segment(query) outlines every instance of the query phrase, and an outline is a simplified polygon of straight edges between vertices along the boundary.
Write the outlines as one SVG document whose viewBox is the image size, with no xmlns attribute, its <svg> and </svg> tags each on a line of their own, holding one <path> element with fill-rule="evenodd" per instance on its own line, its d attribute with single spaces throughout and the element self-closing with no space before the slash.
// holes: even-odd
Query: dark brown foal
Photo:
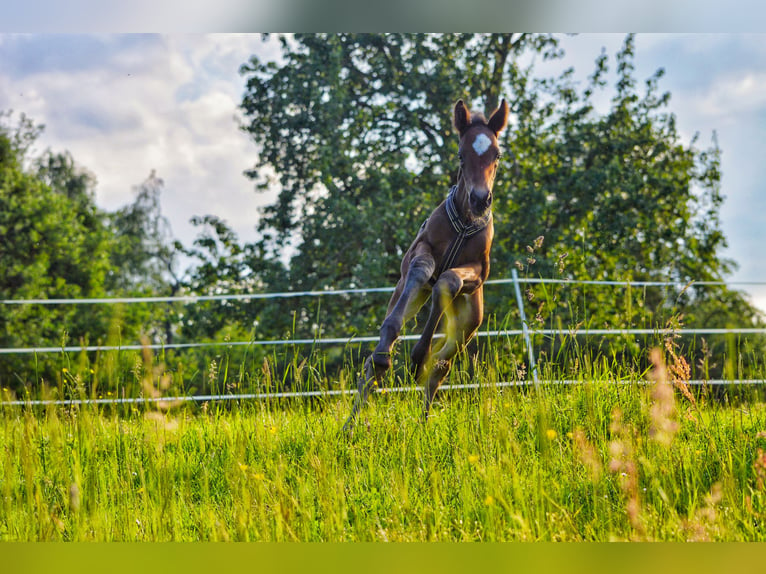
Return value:
<svg viewBox="0 0 766 574">
<path fill-rule="evenodd" d="M 454 125 L 460 136 L 460 169 L 457 183 L 450 191 L 446 200 L 437 207 L 423 225 L 402 260 L 401 275 L 388 306 L 387 315 L 381 327 L 379 341 L 372 355 L 366 359 L 352 413 L 343 428 L 350 430 L 373 385 L 380 384 L 390 366 L 392 350 L 405 322 L 412 318 L 431 296 L 431 311 L 420 338 L 412 349 L 411 358 L 416 380 L 424 385 L 424 413 L 427 418 L 436 391 L 450 369 L 452 359 L 474 335 L 483 320 L 483 284 L 489 273 L 489 256 L 493 235 L 493 226 L 491 209 L 493 184 L 500 154 L 497 137 L 507 124 L 508 106 L 505 99 L 487 122 L 483 114 L 470 113 L 461 99 L 454 107 Z M 432 351 L 432 343 L 437 326 L 444 331 L 444 337 L 438 339 Z"/>
</svg>

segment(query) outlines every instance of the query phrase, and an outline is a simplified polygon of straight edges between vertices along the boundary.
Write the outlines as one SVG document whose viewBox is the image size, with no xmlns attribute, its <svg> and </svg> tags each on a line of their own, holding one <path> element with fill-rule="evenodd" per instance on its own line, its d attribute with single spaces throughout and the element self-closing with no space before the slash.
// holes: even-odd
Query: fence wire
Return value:
<svg viewBox="0 0 766 574">
<path fill-rule="evenodd" d="M 263 393 L 217 394 L 164 397 L 140 397 L 75 399 L 36 399 L 0 401 L 0 407 L 21 406 L 26 407 L 39 406 L 125 405 L 146 404 L 169 404 L 175 406 L 185 403 L 199 403 L 223 401 L 243 401 L 300 398 L 329 398 L 358 393 L 356 389 L 338 389 L 337 390 L 293 391 Z M 537 382 L 524 380 L 525 381 L 507 381 L 491 383 L 443 384 L 438 392 L 463 390 L 494 389 L 535 386 L 542 384 L 553 386 L 570 386 L 592 384 L 596 381 L 578 380 L 542 380 Z M 738 379 L 730 380 L 714 379 L 712 380 L 691 380 L 684 383 L 690 386 L 749 386 L 766 384 L 765 379 Z M 373 389 L 376 394 L 423 392 L 423 388 L 418 386 L 394 387 Z M 647 385 L 653 383 L 643 380 L 615 380 L 597 381 L 603 384 L 632 385 Z"/>
<path fill-rule="evenodd" d="M 261 340 L 183 343 L 170 343 L 115 345 L 94 345 L 47 347 L 0 348 L 0 355 L 19 354 L 42 354 L 71 352 L 139 351 L 144 349 L 157 350 L 189 349 L 211 347 L 234 347 L 332 345 L 349 346 L 379 341 L 379 336 L 362 336 L 356 337 L 284 339 L 278 340 Z M 546 329 L 530 329 L 526 331 L 522 329 L 490 330 L 476 332 L 476 337 L 513 337 L 518 336 L 533 337 L 537 335 L 548 337 L 618 336 L 655 335 L 659 336 L 680 335 L 766 334 L 766 328 L 682 328 L 680 329 L 590 329 L 568 330 Z M 410 341 L 420 339 L 420 334 L 398 336 L 398 340 Z M 443 334 L 436 333 L 433 338 L 443 337 Z"/>
<path fill-rule="evenodd" d="M 24 299 L 10 299 L 0 300 L 0 305 L 71 305 L 94 304 L 126 304 L 175 302 L 191 304 L 209 301 L 226 301 L 231 300 L 244 301 L 281 298 L 312 297 L 367 294 L 371 293 L 393 293 L 394 287 L 376 287 L 370 288 L 330 289 L 322 290 L 273 292 L 240 294 L 156 296 L 131 297 L 80 298 Z M 539 278 L 511 278 L 486 280 L 485 285 L 498 285 L 515 283 L 532 284 L 548 283 L 570 285 L 601 285 L 641 287 L 655 286 L 661 287 L 724 286 L 766 286 L 766 281 L 737 281 L 733 282 L 713 281 L 630 281 L 608 280 L 582 280 Z"/>
<path fill-rule="evenodd" d="M 528 353 L 533 358 L 531 337 L 634 336 L 703 335 L 728 334 L 766 334 L 766 328 L 596 329 L 534 329 L 528 326 L 518 288 L 521 283 L 531 284 L 548 283 L 578 285 L 602 285 L 642 287 L 652 286 L 686 288 L 693 286 L 745 286 L 766 285 L 766 282 L 756 281 L 725 282 L 719 281 L 629 281 L 520 278 L 514 270 L 512 278 L 488 280 L 487 285 L 515 284 L 523 329 L 485 330 L 477 333 L 477 337 L 510 337 L 523 336 Z M 92 352 L 187 349 L 209 347 L 232 347 L 330 345 L 356 345 L 378 341 L 378 336 L 343 337 L 178 343 L 165 344 L 95 345 L 46 347 L 0 348 L 0 355 L 75 352 Z M 67 299 L 22 299 L 0 300 L 0 305 L 52 305 L 119 304 L 177 302 L 191 304 L 207 301 L 250 300 L 281 298 L 352 295 L 393 292 L 393 287 L 380 287 L 312 291 L 239 294 L 165 296 Z M 80 399 L 0 401 L 0 406 L 24 406 L 110 404 L 172 403 L 294 398 L 329 397 L 352 393 L 356 390 L 326 390 L 320 391 L 257 393 L 234 395 L 204 395 L 173 397 L 98 398 Z M 444 385 L 444 389 L 452 390 L 533 385 L 539 384 L 535 368 L 533 381 L 529 381 Z M 686 383 L 692 385 L 750 385 L 765 384 L 766 380 L 754 379 L 731 380 L 694 380 Z M 393 393 L 415 391 L 418 387 L 395 387 L 376 391 Z M 543 384 L 564 385 L 581 384 L 585 381 L 555 380 Z M 401 335 L 400 340 L 418 340 L 419 334 Z M 616 384 L 625 384 L 631 381 L 610 381 Z"/>
</svg>

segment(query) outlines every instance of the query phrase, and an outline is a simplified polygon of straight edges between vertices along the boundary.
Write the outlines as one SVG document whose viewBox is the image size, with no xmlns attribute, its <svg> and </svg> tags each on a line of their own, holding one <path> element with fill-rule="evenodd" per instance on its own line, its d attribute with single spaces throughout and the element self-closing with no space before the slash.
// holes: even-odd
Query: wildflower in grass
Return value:
<svg viewBox="0 0 766 574">
<path fill-rule="evenodd" d="M 687 400 L 692 404 L 696 406 L 696 399 L 691 393 L 687 384 L 690 379 L 690 367 L 684 357 L 676 352 L 678 345 L 673 341 L 671 337 L 667 337 L 664 342 L 665 348 L 670 358 L 668 366 L 670 372 L 673 385 L 678 388 Z"/>
<path fill-rule="evenodd" d="M 516 260 L 514 263 L 516 267 L 519 271 L 523 271 L 524 270 L 524 266 L 520 261 Z"/>
<path fill-rule="evenodd" d="M 264 473 L 260 472 L 257 472 L 252 475 L 255 480 L 259 481 L 263 481 L 265 478 L 265 477 Z"/>
<path fill-rule="evenodd" d="M 218 368 L 216 360 L 212 360 L 209 365 L 208 372 L 208 380 L 211 385 L 215 384 L 217 380 L 218 376 Z"/>
<path fill-rule="evenodd" d="M 475 454 L 470 454 L 468 457 L 468 462 L 473 465 L 476 465 L 479 461 L 479 455 Z"/>
<path fill-rule="evenodd" d="M 716 524 L 718 515 L 717 511 L 717 507 L 723 499 L 723 489 L 721 483 L 714 483 L 711 489 L 711 492 L 704 497 L 704 506 L 695 510 L 692 516 L 687 520 L 682 521 L 682 526 L 687 535 L 687 540 L 697 542 L 707 542 L 712 541 L 717 529 Z"/>
<path fill-rule="evenodd" d="M 485 498 L 484 503 L 485 505 L 489 507 L 494 505 L 495 504 L 495 500 L 493 496 L 489 495 Z"/>
<path fill-rule="evenodd" d="M 550 428 L 546 430 L 546 435 L 549 440 L 554 440 L 558 436 L 556 430 Z"/>
<path fill-rule="evenodd" d="M 539 236 L 535 239 L 533 244 L 535 249 L 539 249 L 542 247 L 544 240 L 544 236 L 542 235 L 540 236 Z"/>
</svg>

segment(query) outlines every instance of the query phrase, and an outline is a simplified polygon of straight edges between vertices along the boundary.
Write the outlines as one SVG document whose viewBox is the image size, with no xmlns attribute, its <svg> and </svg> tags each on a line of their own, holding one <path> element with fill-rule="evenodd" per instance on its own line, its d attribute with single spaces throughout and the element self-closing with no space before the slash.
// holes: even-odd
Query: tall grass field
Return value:
<svg viewBox="0 0 766 574">
<path fill-rule="evenodd" d="M 378 392 L 364 408 L 351 437 L 340 432 L 351 405 L 352 395 L 159 406 L 152 403 L 124 405 L 3 405 L 0 409 L 0 541 L 753 541 L 766 539 L 766 411 L 759 386 L 689 387 L 683 379 L 683 360 L 669 347 L 650 352 L 651 367 L 627 377 L 606 363 L 564 384 L 543 370 L 539 386 L 491 387 L 499 376 L 480 360 L 470 372 L 457 364 L 451 383 L 471 381 L 487 384 L 471 391 L 442 389 L 430 420 L 423 422 L 420 392 Z M 335 381 L 342 387 L 353 387 L 355 365 L 348 365 Z M 69 377 L 89 376 L 72 365 Z"/>
</svg>

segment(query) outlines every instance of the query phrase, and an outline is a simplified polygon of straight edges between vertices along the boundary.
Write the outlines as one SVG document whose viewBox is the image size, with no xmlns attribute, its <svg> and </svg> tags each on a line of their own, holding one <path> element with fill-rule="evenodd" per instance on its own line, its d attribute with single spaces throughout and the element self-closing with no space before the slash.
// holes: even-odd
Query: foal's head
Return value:
<svg viewBox="0 0 766 574">
<path fill-rule="evenodd" d="M 459 155 L 464 190 L 468 195 L 468 204 L 472 216 L 477 217 L 483 216 L 492 205 L 492 190 L 500 154 L 497 136 L 506 127 L 509 111 L 507 102 L 503 99 L 498 109 L 494 111 L 488 122 L 481 113 L 471 113 L 461 99 L 456 103 L 454 111 L 454 124 L 460 136 Z"/>
</svg>

